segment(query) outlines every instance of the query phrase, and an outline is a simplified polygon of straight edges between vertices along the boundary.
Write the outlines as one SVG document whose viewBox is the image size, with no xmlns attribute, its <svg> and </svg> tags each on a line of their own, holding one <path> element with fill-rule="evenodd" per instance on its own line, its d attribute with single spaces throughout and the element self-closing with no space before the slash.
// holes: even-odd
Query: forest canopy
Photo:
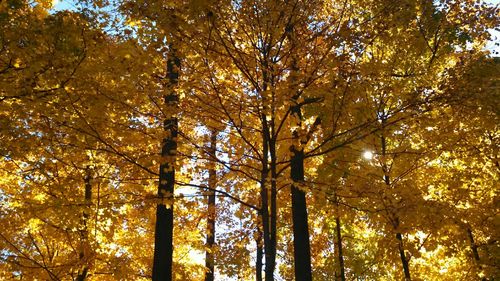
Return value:
<svg viewBox="0 0 500 281">
<path fill-rule="evenodd" d="M 490 32 L 500 32 L 499 5 L 472 0 L 213 0 L 137 1 L 90 0 L 58 3 L 50 0 L 0 0 L 0 280 L 268 280 L 495 280 L 500 278 L 499 212 L 500 160 L 500 59 L 485 46 L 495 41 Z"/>
</svg>

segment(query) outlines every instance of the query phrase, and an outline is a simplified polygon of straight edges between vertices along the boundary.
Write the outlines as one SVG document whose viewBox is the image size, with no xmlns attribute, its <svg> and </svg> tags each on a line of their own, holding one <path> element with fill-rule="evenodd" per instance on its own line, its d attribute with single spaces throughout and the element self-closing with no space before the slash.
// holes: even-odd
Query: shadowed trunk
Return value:
<svg viewBox="0 0 500 281">
<path fill-rule="evenodd" d="M 267 227 L 264 233 L 265 239 L 267 239 L 267 245 L 265 242 L 265 254 L 266 258 L 265 277 L 265 281 L 274 281 L 274 274 L 276 263 L 276 236 L 277 232 L 276 228 L 277 212 L 277 206 L 276 202 L 277 194 L 277 189 L 276 180 L 277 174 L 276 151 L 276 142 L 274 136 L 274 120 L 272 116 L 270 121 L 270 128 L 267 124 L 267 118 L 263 115 L 263 127 L 264 131 L 263 135 L 265 144 L 265 153 L 266 169 L 267 173 L 271 172 L 270 191 L 268 193 L 266 188 L 267 208 Z M 267 163 L 267 155 L 270 155 L 270 163 Z"/>
<path fill-rule="evenodd" d="M 402 235 L 399 231 L 396 234 L 396 238 L 398 241 L 398 249 L 405 277 L 405 281 L 411 281 L 410 271 L 409 266 L 408 260 L 405 254 L 405 250 Z M 387 187 L 391 189 L 391 182 L 389 174 L 389 169 L 384 161 L 382 165 L 382 169 L 384 174 L 384 181 Z M 387 144 L 385 136 L 381 136 L 381 140 L 382 156 L 384 160 L 386 157 Z M 399 226 L 399 218 L 394 214 L 392 214 L 393 220 L 393 225 L 395 230 L 397 230 Z M 385 126 L 386 122 L 385 116 L 382 120 L 382 125 Z"/>
<path fill-rule="evenodd" d="M 256 240 L 257 251 L 256 256 L 256 281 L 262 281 L 262 270 L 263 266 L 262 261 L 263 256 L 262 241 L 262 233 L 259 229 L 258 231 L 258 236 Z"/>
<path fill-rule="evenodd" d="M 164 97 L 165 103 L 170 110 L 172 115 L 164 121 L 164 130 L 166 136 L 163 141 L 161 154 L 162 158 L 160 168 L 159 175 L 158 198 L 162 201 L 157 204 L 155 234 L 155 244 L 152 281 L 172 281 L 173 240 L 173 198 L 175 178 L 175 162 L 177 146 L 178 121 L 174 114 L 178 101 L 178 97 L 175 91 L 178 81 L 180 65 L 180 59 L 175 55 L 175 51 L 172 47 L 169 56 L 167 60 L 168 92 Z"/>
<path fill-rule="evenodd" d="M 480 263 L 480 258 L 478 250 L 478 247 L 474 239 L 474 236 L 472 231 L 470 227 L 468 227 L 467 230 L 467 234 L 469 239 L 470 245 L 477 268 L 479 271 L 482 270 L 482 266 Z M 489 280 L 485 277 L 482 277 L 481 280 L 484 281 Z"/>
<path fill-rule="evenodd" d="M 210 167 L 208 173 L 209 173 L 208 184 L 209 188 L 207 216 L 207 231 L 206 246 L 207 248 L 206 253 L 205 264 L 207 271 L 205 277 L 205 281 L 214 281 L 214 273 L 215 259 L 213 251 L 215 243 L 215 237 L 216 201 L 216 196 L 215 192 L 217 181 L 216 169 L 215 162 L 216 153 L 217 131 L 211 131 L 210 141 L 210 145 L 208 153 L 211 160 Z"/>
<path fill-rule="evenodd" d="M 275 269 L 276 263 L 276 250 L 277 238 L 276 240 L 277 232 L 277 195 L 277 174 L 276 151 L 276 143 L 274 137 L 270 137 L 269 140 L 270 156 L 271 160 L 270 165 L 271 176 L 270 209 L 270 247 L 269 251 L 271 252 L 270 257 L 269 264 L 270 270 L 270 274 L 273 274 Z M 274 276 L 270 279 L 265 280 L 274 280 Z"/>
<path fill-rule="evenodd" d="M 405 255 L 403 241 L 401 233 L 397 233 L 396 236 L 396 237 L 398 241 L 398 247 L 403 267 L 405 279 L 407 281 L 411 281 L 409 266 L 408 260 Z"/>
<path fill-rule="evenodd" d="M 338 260 L 339 264 L 340 274 L 340 279 L 341 281 L 345 281 L 345 275 L 344 262 L 343 251 L 342 240 L 341 227 L 341 223 L 340 219 L 337 214 L 337 217 L 335 218 L 336 224 L 337 247 Z"/>
<path fill-rule="evenodd" d="M 298 187 L 304 183 L 304 145 L 308 142 L 303 140 L 303 136 L 300 136 L 298 130 L 292 131 L 292 144 L 290 148 L 291 156 L 290 168 L 291 170 L 291 178 L 293 182 L 291 186 L 292 208 L 292 216 L 294 240 L 294 250 L 295 280 L 300 281 L 312 281 L 312 275 L 308 225 L 306 193 Z M 297 78 L 299 69 L 298 64 L 298 58 L 294 56 L 292 57 L 290 78 L 292 83 L 293 94 L 292 99 L 293 104 L 290 109 L 291 117 L 295 121 L 295 125 L 300 129 L 302 126 L 302 110 L 301 105 L 298 101 L 301 93 L 297 89 Z M 288 36 L 293 47 L 297 44 L 294 32 L 293 26 L 289 26 Z"/>
<path fill-rule="evenodd" d="M 265 198 L 265 209 L 264 211 L 264 203 L 262 206 L 263 210 L 262 214 L 263 218 L 262 222 L 263 226 L 265 263 L 265 281 L 274 281 L 274 276 L 276 253 L 276 182 L 271 179 L 270 186 L 270 195 L 266 184 L 266 180 L 264 179 L 261 192 L 266 192 L 265 197 L 262 197 L 262 202 Z M 271 109 L 271 116 L 269 121 L 264 111 L 261 115 L 263 144 L 263 149 L 262 160 L 266 178 L 270 171 L 274 180 L 276 173 L 276 160 L 275 155 L 276 145 L 274 139 L 274 95 L 271 101 L 267 100 L 266 95 L 261 95 L 262 99 L 263 107 Z M 270 69 L 269 53 L 270 49 L 265 47 L 262 51 L 263 62 L 262 60 L 262 80 L 263 78 L 262 92 L 266 92 L 273 83 L 272 72 Z M 270 155 L 272 159 L 270 164 L 267 162 Z"/>
<path fill-rule="evenodd" d="M 263 128 L 262 136 L 263 140 L 262 139 L 263 148 L 262 153 L 263 157 L 262 162 L 262 166 L 260 184 L 261 208 L 260 212 L 262 223 L 262 230 L 264 246 L 265 264 L 265 281 L 272 281 L 274 277 L 274 270 L 272 260 L 272 255 L 270 233 L 269 200 L 268 190 L 267 186 L 267 178 L 269 174 L 269 169 L 267 157 L 269 153 L 269 144 L 268 135 L 269 129 L 267 123 L 267 119 L 265 115 L 262 115 L 261 117 Z"/>
<path fill-rule="evenodd" d="M 470 228 L 467 228 L 467 232 L 471 248 L 472 252 L 473 252 L 473 256 L 475 261 L 478 262 L 480 261 L 479 253 L 478 252 L 478 247 L 476 243 L 475 242 L 472 231 Z"/>
<path fill-rule="evenodd" d="M 302 150 L 293 150 L 293 155 L 291 161 L 291 176 L 293 183 L 291 187 L 292 203 L 292 216 L 293 224 L 294 242 L 293 240 L 294 248 L 295 280 L 310 281 L 312 280 L 310 249 L 307 212 L 306 197 L 305 192 L 298 188 L 298 184 L 301 184 L 304 180 L 304 167 L 303 163 L 304 159 L 304 154 Z"/>
<path fill-rule="evenodd" d="M 88 229 L 87 225 L 90 214 L 89 210 L 91 206 L 92 202 L 91 172 L 90 167 L 86 167 L 84 181 L 85 185 L 84 204 L 84 210 L 82 220 L 82 229 L 80 233 L 81 243 L 81 247 L 79 255 L 80 262 L 82 263 L 82 267 L 77 276 L 76 281 L 83 281 L 87 279 L 89 269 L 89 265 L 88 265 L 90 245 L 88 239 Z"/>
</svg>

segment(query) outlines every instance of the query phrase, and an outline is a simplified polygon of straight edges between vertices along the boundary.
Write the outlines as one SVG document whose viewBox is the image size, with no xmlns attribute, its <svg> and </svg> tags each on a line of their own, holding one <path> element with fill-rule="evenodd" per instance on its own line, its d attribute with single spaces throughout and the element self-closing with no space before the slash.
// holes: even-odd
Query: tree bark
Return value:
<svg viewBox="0 0 500 281">
<path fill-rule="evenodd" d="M 292 155 L 291 158 L 290 168 L 291 178 L 293 182 L 291 186 L 292 208 L 292 216 L 294 240 L 294 251 L 295 279 L 298 281 L 312 281 L 312 275 L 308 224 L 306 195 L 304 191 L 299 188 L 299 185 L 304 183 L 304 150 L 303 146 L 307 143 L 307 140 L 303 141 L 297 129 L 292 134 L 292 143 L 290 150 Z M 302 115 L 301 106 L 298 101 L 301 93 L 297 90 L 298 85 L 297 79 L 299 70 L 298 63 L 298 57 L 292 56 L 290 77 L 291 87 L 293 93 L 292 100 L 293 104 L 290 109 L 291 117 L 295 122 L 297 127 L 301 129 L 302 123 Z M 297 43 L 295 36 L 293 25 L 289 25 L 287 35 L 291 43 L 293 49 Z"/>
<path fill-rule="evenodd" d="M 269 279 L 267 278 L 265 280 L 274 280 L 274 273 L 276 265 L 276 260 L 277 228 L 277 184 L 276 180 L 277 176 L 276 149 L 276 144 L 273 138 L 270 138 L 270 152 L 271 160 L 270 164 L 271 176 L 271 181 L 270 204 L 270 242 L 269 248 L 270 254 L 269 261 L 265 261 L 269 263 Z M 267 263 L 266 266 L 267 269 Z"/>
<path fill-rule="evenodd" d="M 482 266 L 480 262 L 481 262 L 478 250 L 478 246 L 475 241 L 473 233 L 470 227 L 467 227 L 467 234 L 469 239 L 470 245 L 473 255 L 475 263 L 479 272 L 480 271 L 482 270 Z M 484 281 L 489 280 L 485 277 L 477 277 L 481 278 L 481 281 Z"/>
<path fill-rule="evenodd" d="M 478 247 L 476 243 L 475 242 L 473 234 L 471 229 L 469 228 L 467 228 L 467 232 L 470 243 L 470 245 L 473 255 L 475 261 L 478 262 L 480 261 L 480 259 L 478 251 Z"/>
<path fill-rule="evenodd" d="M 276 245 L 277 241 L 276 239 L 277 231 L 276 227 L 277 213 L 277 206 L 276 202 L 277 196 L 277 188 L 276 181 L 277 173 L 276 150 L 276 143 L 273 130 L 274 121 L 272 116 L 270 121 L 271 129 L 267 124 L 267 119 L 264 115 L 262 118 L 264 135 L 263 136 L 266 143 L 264 153 L 265 151 L 264 161 L 266 161 L 266 168 L 267 174 L 271 172 L 270 191 L 268 194 L 266 188 L 267 208 L 267 229 L 264 233 L 265 239 L 268 239 L 267 244 L 265 243 L 266 264 L 265 271 L 265 280 L 270 281 L 274 280 L 274 274 L 276 263 Z M 270 163 L 267 163 L 267 155 L 270 155 Z"/>
<path fill-rule="evenodd" d="M 403 267 L 405 279 L 407 281 L 411 281 L 408 259 L 406 257 L 404 250 L 404 246 L 402 237 L 401 233 L 397 233 L 396 236 L 396 237 L 398 241 L 398 247 L 401 260 Z"/>
<path fill-rule="evenodd" d="M 262 193 L 265 189 L 265 209 L 263 213 L 264 241 L 265 267 L 265 281 L 274 281 L 274 276 L 276 253 L 276 182 L 271 179 L 270 186 L 270 195 L 264 179 L 264 183 Z M 274 100 L 268 101 L 265 95 L 261 95 L 262 99 L 263 108 L 269 108 L 271 111 L 271 118 L 268 120 L 264 109 L 261 115 L 263 144 L 263 149 L 262 160 L 266 178 L 271 170 L 274 180 L 276 173 L 276 157 L 269 165 L 268 156 L 275 156 L 276 145 L 274 141 L 274 113 L 273 108 L 274 104 Z M 267 47 L 262 49 L 262 77 L 263 83 L 262 88 L 262 92 L 266 92 L 269 87 L 273 85 L 272 77 L 270 68 L 269 53 L 270 49 Z M 261 198 L 264 202 L 264 197 Z"/>
<path fill-rule="evenodd" d="M 405 254 L 405 250 L 403 241 L 402 234 L 397 230 L 399 226 L 399 218 L 395 214 L 391 214 L 394 219 L 393 225 L 395 230 L 397 231 L 396 236 L 397 241 L 398 239 L 398 249 L 405 277 L 405 281 L 411 281 L 410 270 L 408 260 Z M 382 165 L 382 169 L 384 174 L 384 182 L 389 189 L 391 186 L 391 180 L 389 174 L 389 169 L 384 161 Z M 386 156 L 387 142 L 385 136 L 382 135 L 381 138 L 382 156 L 384 160 Z M 382 125 L 385 126 L 386 122 L 386 118 L 382 116 Z"/>
<path fill-rule="evenodd" d="M 342 241 L 341 226 L 341 222 L 339 216 L 337 215 L 335 219 L 336 223 L 336 227 L 337 245 L 337 252 L 339 264 L 340 274 L 340 279 L 341 281 L 345 281 L 345 272 L 344 263 L 343 250 Z"/>
<path fill-rule="evenodd" d="M 274 270 L 272 262 L 272 255 L 270 233 L 269 201 L 269 197 L 267 185 L 267 178 L 269 174 L 269 169 L 267 157 L 269 153 L 269 146 L 268 133 L 269 129 L 267 125 L 267 119 L 264 113 L 261 117 L 263 128 L 262 136 L 263 140 L 262 161 L 262 166 L 260 184 L 261 206 L 260 212 L 262 223 L 262 228 L 264 247 L 265 265 L 265 280 L 270 281 L 274 280 Z"/>
<path fill-rule="evenodd" d="M 163 141 L 161 154 L 162 158 L 162 162 L 160 166 L 159 176 L 158 197 L 161 202 L 157 203 L 155 234 L 155 244 L 152 281 L 172 281 L 173 243 L 173 227 L 174 223 L 173 202 L 173 198 L 175 178 L 175 160 L 177 147 L 178 121 L 175 115 L 175 111 L 178 101 L 178 97 L 175 91 L 178 81 L 180 66 L 180 60 L 175 53 L 175 49 L 171 48 L 167 61 L 168 92 L 164 97 L 164 102 L 171 110 L 171 116 L 164 121 L 164 129 L 166 136 Z"/>
<path fill-rule="evenodd" d="M 88 227 L 87 225 L 90 214 L 89 209 L 91 205 L 92 201 L 91 171 L 90 167 L 86 167 L 84 181 L 85 185 L 84 202 L 84 209 L 82 219 L 82 229 L 80 233 L 81 239 L 81 247 L 79 255 L 79 259 L 82 264 L 81 270 L 79 270 L 76 280 L 79 281 L 83 281 L 87 279 L 89 268 L 88 260 L 89 258 L 89 251 L 90 247 L 88 239 Z"/>
<path fill-rule="evenodd" d="M 207 269 L 205 277 L 205 281 L 214 281 L 214 277 L 215 259 L 213 251 L 215 243 L 215 238 L 216 200 L 216 196 L 215 191 L 217 182 L 217 178 L 215 162 L 217 137 L 217 131 L 211 131 L 209 152 L 208 152 L 211 163 L 208 173 L 209 173 L 208 184 L 209 188 L 207 216 L 207 232 L 206 245 L 207 249 L 206 252 L 205 265 Z"/>
<path fill-rule="evenodd" d="M 263 266 L 262 261 L 263 254 L 262 243 L 262 233 L 259 229 L 258 231 L 258 236 L 256 240 L 257 251 L 256 256 L 256 281 L 262 281 L 262 270 Z"/>
<path fill-rule="evenodd" d="M 298 188 L 298 185 L 304 182 L 304 167 L 303 163 L 304 159 L 304 154 L 302 150 L 298 150 L 292 149 L 293 155 L 291 161 L 291 176 L 293 183 L 291 187 L 292 205 L 292 215 L 294 239 L 294 253 L 295 279 L 298 281 L 312 281 L 312 276 L 310 250 L 308 223 L 306 199 L 305 192 Z"/>
</svg>

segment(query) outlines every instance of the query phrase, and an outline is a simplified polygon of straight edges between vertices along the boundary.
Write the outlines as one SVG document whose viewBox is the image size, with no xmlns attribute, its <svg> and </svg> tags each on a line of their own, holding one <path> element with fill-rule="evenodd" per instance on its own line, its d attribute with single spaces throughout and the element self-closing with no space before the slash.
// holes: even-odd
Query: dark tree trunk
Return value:
<svg viewBox="0 0 500 281">
<path fill-rule="evenodd" d="M 294 253 L 295 279 L 298 281 L 312 281 L 312 276 L 308 224 L 306 197 L 305 192 L 298 188 L 298 185 L 304 182 L 304 154 L 302 150 L 296 150 L 292 148 L 293 155 L 291 161 L 291 176 L 293 183 L 291 187 L 292 205 L 292 215 L 294 239 Z"/>
<path fill-rule="evenodd" d="M 259 229 L 258 231 L 258 236 L 256 240 L 257 251 L 256 256 L 256 281 L 262 281 L 262 270 L 263 266 L 262 261 L 263 256 L 262 239 L 262 233 Z"/>
<path fill-rule="evenodd" d="M 267 212 L 265 222 L 263 218 L 263 225 L 266 225 L 264 232 L 263 230 L 264 235 L 265 257 L 266 264 L 265 269 L 265 281 L 274 281 L 274 274 L 276 263 L 276 237 L 277 203 L 276 205 L 277 191 L 276 180 L 277 174 L 276 151 L 276 143 L 272 132 L 274 124 L 272 117 L 271 120 L 271 129 L 268 125 L 266 116 L 262 116 L 263 128 L 263 137 L 264 147 L 263 152 L 265 165 L 266 177 L 271 173 L 270 190 L 270 195 L 267 188 L 265 188 L 266 212 Z M 270 163 L 268 164 L 267 155 L 269 155 L 271 159 Z"/>
<path fill-rule="evenodd" d="M 263 178 L 261 186 L 261 198 L 263 203 L 262 208 L 262 216 L 265 262 L 265 281 L 273 281 L 274 277 L 276 250 L 276 182 L 270 181 L 271 191 L 269 195 L 267 185 L 265 178 Z M 274 112 L 272 112 L 270 121 L 263 112 L 261 116 L 262 128 L 263 155 L 262 153 L 263 174 L 267 178 L 269 171 L 276 173 L 276 166 L 274 166 L 272 161 L 269 167 L 268 158 L 269 154 L 272 157 L 275 150 L 274 136 L 272 134 L 271 130 L 274 130 Z M 265 48 L 262 54 L 263 58 L 262 67 L 262 81 L 263 79 L 262 91 L 264 92 L 268 90 L 269 85 L 273 85 L 272 78 L 269 67 L 269 49 Z M 263 94 L 262 99 L 262 103 L 264 107 L 273 107 L 273 100 L 269 102 Z M 268 121 L 271 123 L 269 127 Z"/>
<path fill-rule="evenodd" d="M 88 263 L 90 246 L 88 239 L 88 229 L 87 225 L 90 214 L 89 210 L 91 206 L 92 202 L 91 172 L 90 167 L 86 167 L 85 175 L 84 180 L 85 185 L 84 202 L 84 210 L 82 218 L 82 229 L 80 233 L 81 243 L 81 247 L 79 255 L 80 262 L 82 263 L 82 267 L 77 276 L 76 281 L 82 281 L 86 280 L 88 273 L 89 267 Z"/>
<path fill-rule="evenodd" d="M 269 274 L 266 274 L 266 281 L 270 280 L 274 280 L 274 274 L 276 263 L 276 248 L 277 238 L 276 240 L 277 232 L 277 194 L 277 184 L 276 180 L 277 176 L 276 150 L 276 145 L 274 139 L 270 137 L 270 148 L 271 164 L 270 162 L 271 178 L 270 213 L 270 243 L 269 248 L 270 254 L 269 261 L 266 260 L 266 270 L 269 262 Z"/>
<path fill-rule="evenodd" d="M 478 251 L 478 247 L 476 243 L 475 242 L 473 234 L 471 229 L 469 228 L 467 228 L 467 232 L 471 248 L 473 255 L 475 261 L 478 262 L 480 261 L 480 259 Z"/>
<path fill-rule="evenodd" d="M 480 258 L 478 250 L 478 247 L 474 239 L 473 233 L 470 227 L 467 228 L 467 233 L 469 240 L 471 249 L 473 254 L 474 260 L 476 264 L 478 271 L 480 271 L 482 270 L 482 266 L 480 262 Z M 489 280 L 485 277 L 478 277 L 482 279 L 480 280 L 483 281 Z"/>
<path fill-rule="evenodd" d="M 305 158 L 303 146 L 308 142 L 303 140 L 296 129 L 292 134 L 292 144 L 290 148 L 292 155 L 290 160 L 291 178 L 293 182 L 291 187 L 292 207 L 292 218 L 294 239 L 293 243 L 294 247 L 294 260 L 295 280 L 300 281 L 312 281 L 312 276 L 308 224 L 306 195 L 304 191 L 299 188 L 299 185 L 303 184 L 305 179 L 304 174 L 304 160 Z M 293 104 L 290 109 L 291 120 L 295 120 L 295 125 L 300 129 L 302 125 L 302 108 L 298 101 L 302 92 L 297 90 L 298 85 L 297 81 L 299 68 L 297 56 L 292 56 L 290 77 L 291 83 L 291 88 L 293 92 L 292 100 Z M 297 43 L 293 25 L 287 26 L 287 36 L 291 43 L 293 49 Z"/>
<path fill-rule="evenodd" d="M 211 163 L 208 173 L 209 173 L 208 184 L 209 188 L 207 216 L 207 232 L 206 245 L 207 249 L 206 253 L 205 264 L 207 271 L 205 277 L 205 281 L 214 281 L 214 275 L 215 259 L 213 251 L 215 243 L 215 238 L 216 200 L 216 196 L 215 192 L 217 181 L 216 169 L 215 164 L 216 150 L 217 134 L 216 130 L 211 132 L 209 152 L 208 152 Z"/>
<path fill-rule="evenodd" d="M 269 154 L 269 129 L 266 116 L 263 114 L 261 117 L 262 126 L 263 126 L 262 138 L 263 138 L 262 142 L 263 146 L 262 155 L 262 166 L 260 184 L 261 206 L 260 213 L 262 224 L 262 230 L 264 246 L 265 265 L 265 280 L 270 281 L 274 280 L 274 273 L 273 254 L 271 237 L 270 230 L 269 196 L 268 192 L 267 183 L 267 178 L 269 174 L 269 167 L 267 158 Z"/>
<path fill-rule="evenodd" d="M 398 249 L 403 268 L 405 279 L 407 281 L 411 281 L 410 271 L 409 264 L 408 260 L 405 254 L 405 250 L 402 235 L 398 230 L 399 224 L 399 219 L 396 214 L 392 214 L 393 220 L 393 228 L 397 231 L 396 236 L 398 243 Z M 384 174 L 384 181 L 387 187 L 387 188 L 391 188 L 391 180 L 389 174 L 389 169 L 384 161 L 382 165 L 382 169 Z M 382 157 L 385 159 L 386 156 L 387 144 L 385 136 L 382 136 L 381 139 Z M 384 116 L 382 119 L 382 124 L 384 127 L 386 123 L 386 119 Z"/>
<path fill-rule="evenodd" d="M 398 241 L 398 247 L 400 256 L 404 271 L 405 280 L 407 281 L 411 281 L 408 259 L 407 259 L 405 254 L 403 241 L 401 233 L 397 233 L 396 236 L 396 237 Z"/>
<path fill-rule="evenodd" d="M 341 281 L 345 281 L 345 272 L 344 263 L 343 250 L 342 241 L 341 226 L 341 222 L 339 216 L 337 215 L 336 219 L 335 217 L 336 225 L 337 247 L 337 252 L 339 265 L 340 273 L 340 279 Z"/>
<path fill-rule="evenodd" d="M 164 121 L 164 129 L 166 136 L 163 141 L 161 154 L 162 158 L 162 162 L 160 166 L 159 177 L 158 196 L 161 202 L 157 204 L 155 234 L 155 244 L 152 281 L 172 281 L 173 243 L 173 222 L 174 218 L 173 213 L 173 198 L 175 179 L 175 160 L 177 147 L 178 121 L 174 114 Z M 175 91 L 178 81 L 180 65 L 180 59 L 176 56 L 175 51 L 171 47 L 171 51 L 167 60 L 168 92 L 164 97 L 166 105 L 174 112 L 178 102 L 178 97 Z"/>
</svg>

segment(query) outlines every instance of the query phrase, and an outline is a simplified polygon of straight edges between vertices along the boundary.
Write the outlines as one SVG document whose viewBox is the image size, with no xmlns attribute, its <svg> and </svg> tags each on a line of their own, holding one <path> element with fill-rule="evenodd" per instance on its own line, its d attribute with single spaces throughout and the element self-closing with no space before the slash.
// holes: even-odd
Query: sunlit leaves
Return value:
<svg viewBox="0 0 500 281">
<path fill-rule="evenodd" d="M 306 151 L 305 182 L 296 185 L 308 194 L 314 277 L 320 281 L 338 278 L 335 217 L 341 220 L 347 279 L 394 280 L 402 277 L 396 234 L 401 233 L 413 278 L 428 280 L 454 280 L 498 276 L 497 214 L 499 146 L 498 122 L 498 60 L 486 58 L 481 49 L 487 38 L 487 29 L 498 25 L 497 9 L 475 1 L 373 1 L 298 1 L 295 7 L 279 1 L 94 1 L 81 12 L 50 12 L 51 1 L 1 1 L 0 6 L 0 190 L 1 278 L 71 279 L 89 265 L 89 280 L 148 280 L 153 248 L 153 207 L 159 202 L 176 209 L 174 275 L 177 280 L 202 280 L 205 270 L 203 264 L 208 169 L 216 166 L 218 179 L 215 263 L 220 275 L 243 279 L 254 278 L 255 250 L 262 223 L 258 210 L 261 205 L 260 180 L 269 196 L 273 183 L 277 189 L 277 229 L 278 263 L 276 276 L 293 279 L 292 241 L 288 170 L 292 147 Z M 171 40 L 182 56 L 178 106 L 164 106 L 162 96 L 171 90 L 165 80 L 165 55 L 172 49 Z M 178 158 L 161 158 L 159 150 L 164 137 L 162 119 L 179 116 Z M 158 165 L 165 162 L 174 163 L 165 169 L 176 171 L 177 192 L 156 196 Z M 263 155 L 264 146 L 273 143 L 275 151 L 277 174 L 262 176 L 263 166 L 271 163 L 270 153 Z M 210 130 L 218 131 L 216 155 L 206 153 Z M 91 169 L 92 200 L 85 199 L 86 170 Z M 289 113 L 292 106 L 302 106 L 302 119 Z M 293 24 L 296 34 L 287 34 Z M 266 129 L 273 138 L 265 140 Z M 480 259 L 474 256 L 474 244 Z"/>
</svg>

